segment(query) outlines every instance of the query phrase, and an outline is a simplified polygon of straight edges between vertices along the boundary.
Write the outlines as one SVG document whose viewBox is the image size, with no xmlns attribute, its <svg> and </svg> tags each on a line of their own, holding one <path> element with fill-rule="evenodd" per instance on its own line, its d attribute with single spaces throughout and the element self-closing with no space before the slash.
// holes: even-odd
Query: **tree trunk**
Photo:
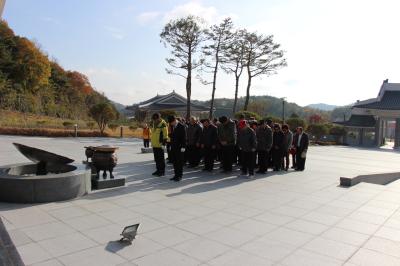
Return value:
<svg viewBox="0 0 400 266">
<path fill-rule="evenodd" d="M 188 69 L 188 74 L 186 80 L 186 87 L 187 99 L 186 120 L 189 121 L 191 114 L 191 69 Z"/>
<path fill-rule="evenodd" d="M 210 108 L 209 115 L 209 119 L 212 119 L 213 117 L 214 102 L 216 87 L 216 80 L 218 68 L 218 60 L 217 60 L 214 68 L 213 83 L 212 94 Z"/>
<path fill-rule="evenodd" d="M 244 109 L 242 110 L 247 111 L 248 107 L 250 94 L 251 80 L 252 78 L 249 66 L 247 66 L 248 78 L 247 88 L 246 93 L 246 98 L 244 108 Z"/>
<path fill-rule="evenodd" d="M 235 115 L 237 106 L 238 93 L 239 83 L 239 78 L 241 77 L 237 76 L 236 75 L 235 90 L 235 95 L 233 109 L 233 115 Z"/>
<path fill-rule="evenodd" d="M 191 60 L 192 56 L 191 46 L 189 46 L 188 53 L 188 64 L 187 73 L 186 84 L 187 102 L 186 119 L 188 122 L 191 116 L 191 86 L 192 64 Z"/>
</svg>

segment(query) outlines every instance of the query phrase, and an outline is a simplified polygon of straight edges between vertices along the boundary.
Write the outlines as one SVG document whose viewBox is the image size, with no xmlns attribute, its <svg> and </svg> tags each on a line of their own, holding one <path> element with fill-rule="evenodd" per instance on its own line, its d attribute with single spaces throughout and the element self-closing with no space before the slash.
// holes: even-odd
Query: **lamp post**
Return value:
<svg viewBox="0 0 400 266">
<path fill-rule="evenodd" d="M 282 97 L 281 100 L 282 98 L 282 123 L 285 123 L 285 103 L 286 97 Z"/>
</svg>

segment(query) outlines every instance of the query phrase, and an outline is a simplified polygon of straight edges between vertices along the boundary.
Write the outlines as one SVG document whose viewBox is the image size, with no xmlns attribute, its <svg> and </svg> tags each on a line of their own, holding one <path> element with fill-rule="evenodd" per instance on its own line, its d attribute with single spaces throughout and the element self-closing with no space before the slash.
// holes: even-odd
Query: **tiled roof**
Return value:
<svg viewBox="0 0 400 266">
<path fill-rule="evenodd" d="M 376 123 L 374 116 L 370 115 L 356 115 L 352 114 L 349 120 L 342 122 L 336 122 L 334 123 L 339 124 L 348 127 L 375 127 Z"/>
<path fill-rule="evenodd" d="M 157 96 L 145 101 L 140 103 L 138 107 L 143 110 L 178 110 L 178 111 L 182 110 L 186 110 L 186 98 L 178 94 L 173 91 L 172 93 L 165 95 L 157 95 Z M 191 110 L 194 111 L 208 111 L 209 107 L 197 104 L 192 103 L 191 106 Z"/>
<path fill-rule="evenodd" d="M 352 107 L 359 108 L 373 109 L 390 110 L 400 110 L 400 91 L 386 91 L 380 101 L 377 99 L 376 101 L 372 101 L 368 103 L 361 103 L 357 104 L 357 103 Z"/>
</svg>

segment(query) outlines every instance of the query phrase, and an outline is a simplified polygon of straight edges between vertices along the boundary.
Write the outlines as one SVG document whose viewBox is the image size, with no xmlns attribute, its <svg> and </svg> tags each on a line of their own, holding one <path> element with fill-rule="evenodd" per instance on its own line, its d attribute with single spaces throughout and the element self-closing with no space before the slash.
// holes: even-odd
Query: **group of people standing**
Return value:
<svg viewBox="0 0 400 266">
<path fill-rule="evenodd" d="M 184 165 L 188 164 L 188 167 L 198 167 L 203 158 L 204 166 L 204 171 L 213 171 L 215 161 L 220 161 L 223 174 L 231 172 L 234 164 L 240 165 L 242 173 L 250 178 L 254 176 L 256 167 L 259 167 L 256 173 L 265 174 L 270 167 L 274 171 L 289 170 L 289 158 L 292 154 L 292 168 L 298 171 L 304 170 L 309 140 L 308 136 L 300 126 L 293 135 L 287 124 L 280 125 L 269 120 L 257 120 L 253 119 L 247 120 L 242 117 L 237 120 L 232 120 L 225 116 L 213 120 L 207 119 L 198 120 L 192 116 L 189 121 L 170 115 L 166 121 L 156 112 L 152 116 L 152 126 L 148 129 L 151 133 L 149 137 L 153 148 L 154 159 L 156 163 L 156 170 L 152 175 L 159 176 L 165 175 L 165 169 L 164 146 L 166 146 L 168 154 L 168 161 L 174 165 L 174 177 L 170 179 L 179 182 L 182 178 Z"/>
</svg>

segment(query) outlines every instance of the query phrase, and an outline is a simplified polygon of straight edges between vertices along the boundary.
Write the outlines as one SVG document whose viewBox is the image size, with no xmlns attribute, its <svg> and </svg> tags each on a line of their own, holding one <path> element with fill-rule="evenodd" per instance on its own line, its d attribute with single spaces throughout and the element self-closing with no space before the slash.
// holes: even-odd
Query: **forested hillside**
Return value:
<svg viewBox="0 0 400 266">
<path fill-rule="evenodd" d="M 248 110 L 256 113 L 263 117 L 269 116 L 282 117 L 283 104 L 282 99 L 270 96 L 251 96 L 249 103 Z M 321 116 L 324 120 L 329 121 L 330 119 L 330 112 L 320 110 L 307 107 L 302 107 L 294 103 L 285 102 L 285 117 L 288 117 L 294 114 L 300 117 L 308 120 L 310 116 L 317 115 Z M 220 98 L 215 100 L 216 116 L 225 115 L 232 116 L 232 110 L 234 99 Z M 238 110 L 242 110 L 246 98 L 242 97 L 238 99 Z M 198 103 L 209 106 L 210 101 L 194 101 Z"/>
<path fill-rule="evenodd" d="M 92 105 L 105 101 L 109 101 L 106 97 L 94 90 L 86 76 L 76 71 L 67 71 L 61 67 L 58 63 L 49 59 L 45 52 L 41 51 L 38 45 L 26 38 L 15 35 L 6 22 L 0 20 L 0 109 L 52 116 L 68 119 L 84 119 L 88 118 L 88 111 Z"/>
</svg>

